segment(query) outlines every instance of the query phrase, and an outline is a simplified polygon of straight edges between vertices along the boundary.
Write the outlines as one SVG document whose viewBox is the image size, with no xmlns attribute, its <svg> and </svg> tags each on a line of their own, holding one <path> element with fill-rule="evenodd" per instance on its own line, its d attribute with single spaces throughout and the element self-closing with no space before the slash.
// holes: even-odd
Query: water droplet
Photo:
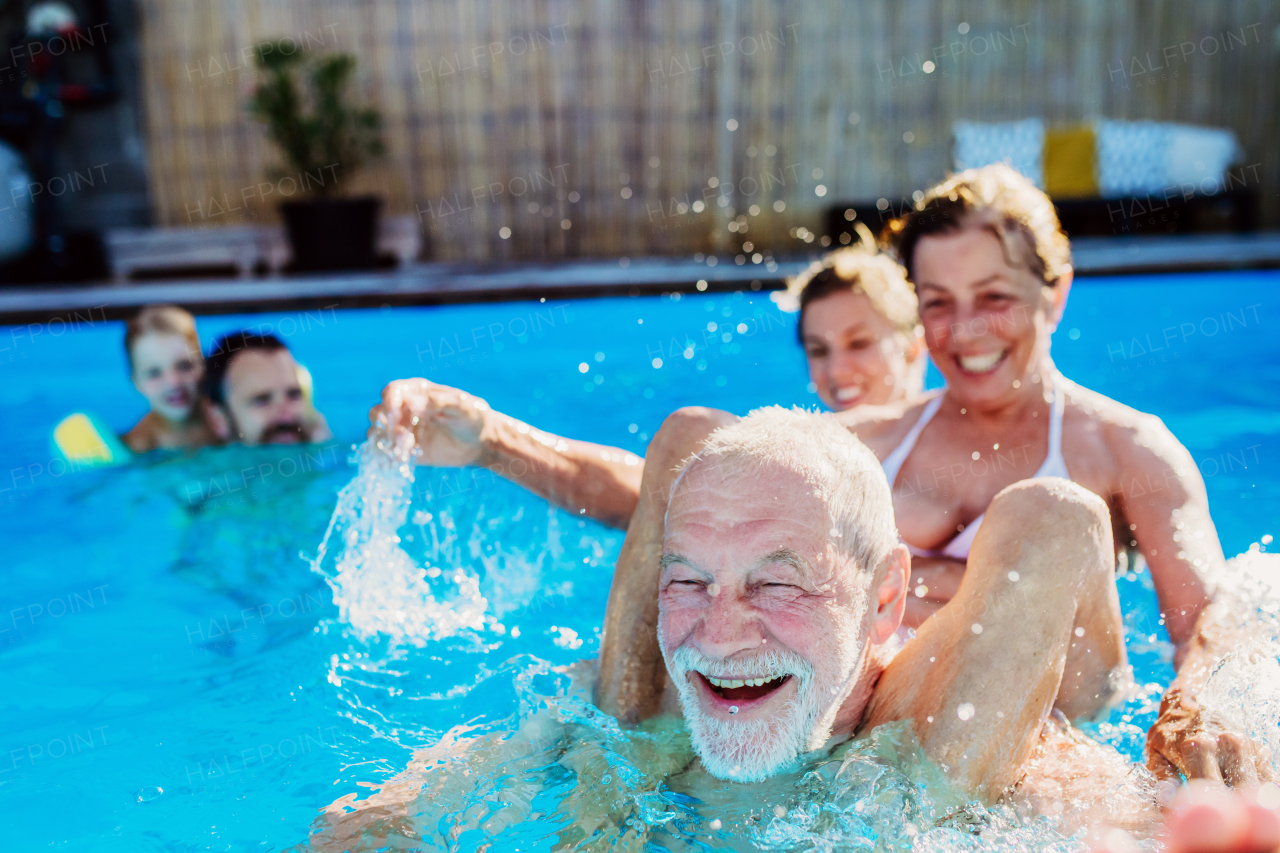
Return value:
<svg viewBox="0 0 1280 853">
<path fill-rule="evenodd" d="M 163 789 L 158 786 L 146 786 L 136 793 L 136 800 L 139 804 L 153 801 L 159 798 L 163 793 Z"/>
<path fill-rule="evenodd" d="M 963 703 L 957 707 L 957 716 L 962 721 L 967 721 L 973 718 L 975 711 L 973 704 L 969 703 Z"/>
<path fill-rule="evenodd" d="M 731 706 L 728 712 L 732 715 L 738 713 L 739 709 L 738 706 Z"/>
<path fill-rule="evenodd" d="M 722 825 L 721 820 L 717 818 L 712 820 L 708 825 L 711 830 L 716 831 L 720 829 Z"/>
<path fill-rule="evenodd" d="M 787 813 L 787 809 L 783 805 L 778 805 L 773 808 L 774 815 L 780 818 L 785 817 Z"/>
<path fill-rule="evenodd" d="M 1076 637 L 1083 637 L 1085 633 L 1084 627 L 1077 627 L 1073 630 Z"/>
</svg>

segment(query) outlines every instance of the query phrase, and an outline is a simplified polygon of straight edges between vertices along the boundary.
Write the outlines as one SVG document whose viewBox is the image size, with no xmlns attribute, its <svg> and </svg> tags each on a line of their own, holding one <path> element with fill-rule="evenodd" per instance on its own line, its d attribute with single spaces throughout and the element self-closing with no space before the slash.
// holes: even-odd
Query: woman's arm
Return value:
<svg viewBox="0 0 1280 853">
<path fill-rule="evenodd" d="M 589 516 L 609 526 L 625 530 L 637 506 L 644 460 L 636 455 L 617 448 L 557 436 L 537 430 L 512 417 L 489 410 L 480 438 L 480 454 L 476 464 L 501 475 L 568 511 Z"/>
<path fill-rule="evenodd" d="M 587 515 L 613 527 L 625 529 L 637 505 L 644 459 L 620 449 L 561 437 L 542 432 L 514 418 L 492 410 L 484 400 L 460 390 L 418 378 L 393 381 L 383 391 L 383 402 L 369 413 L 375 429 L 384 429 L 399 441 L 412 441 L 420 450 L 418 464 L 441 466 L 475 465 L 489 469 L 574 514 Z"/>
<path fill-rule="evenodd" d="M 1129 427 L 1113 427 L 1109 442 L 1118 464 L 1112 491 L 1122 523 L 1128 523 L 1129 544 L 1137 544 L 1150 569 L 1165 623 L 1180 662 L 1195 634 L 1195 626 L 1212 593 L 1210 580 L 1223 570 L 1225 560 L 1209 510 L 1205 486 L 1191 455 L 1156 417 L 1141 415 Z"/>
</svg>

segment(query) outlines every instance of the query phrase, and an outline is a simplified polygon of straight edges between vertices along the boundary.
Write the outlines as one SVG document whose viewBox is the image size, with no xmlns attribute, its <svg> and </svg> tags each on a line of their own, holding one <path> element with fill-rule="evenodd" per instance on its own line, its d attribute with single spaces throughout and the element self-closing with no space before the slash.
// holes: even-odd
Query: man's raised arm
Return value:
<svg viewBox="0 0 1280 853">
<path fill-rule="evenodd" d="M 383 390 L 382 403 L 370 410 L 371 430 L 383 430 L 396 442 L 415 444 L 420 450 L 418 464 L 446 467 L 473 465 L 486 468 L 573 513 L 590 516 L 608 525 L 625 529 L 637 505 L 644 459 L 621 449 L 551 435 L 491 409 L 484 400 L 457 389 L 418 378 L 393 381 Z"/>
</svg>

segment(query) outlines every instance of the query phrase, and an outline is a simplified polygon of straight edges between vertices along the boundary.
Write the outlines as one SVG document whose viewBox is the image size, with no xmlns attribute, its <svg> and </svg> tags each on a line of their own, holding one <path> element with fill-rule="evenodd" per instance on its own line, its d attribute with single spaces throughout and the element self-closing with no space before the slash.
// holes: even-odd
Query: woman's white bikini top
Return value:
<svg viewBox="0 0 1280 853">
<path fill-rule="evenodd" d="M 1070 479 L 1061 450 L 1061 442 L 1064 407 L 1064 396 L 1063 387 L 1066 381 L 1061 375 L 1054 377 L 1054 394 L 1049 425 L 1048 454 L 1034 477 L 1054 476 Z M 894 486 L 898 473 L 915 445 L 921 433 L 938 411 L 945 395 L 945 390 L 928 402 L 922 414 L 900 444 L 884 460 L 882 465 L 890 486 Z M 921 549 L 904 542 L 915 557 L 943 557 L 960 560 L 966 560 L 975 537 L 983 520 L 984 513 L 968 525 L 942 548 L 937 550 Z"/>
</svg>

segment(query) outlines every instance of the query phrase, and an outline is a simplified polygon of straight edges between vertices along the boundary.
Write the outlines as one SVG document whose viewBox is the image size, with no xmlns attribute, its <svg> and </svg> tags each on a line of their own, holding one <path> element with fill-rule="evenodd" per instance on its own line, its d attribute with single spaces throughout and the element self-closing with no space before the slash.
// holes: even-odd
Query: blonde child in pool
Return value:
<svg viewBox="0 0 1280 853">
<path fill-rule="evenodd" d="M 208 403 L 200 392 L 200 383 L 204 373 L 203 358 L 194 319 L 191 314 L 175 306 L 148 306 L 126 325 L 125 347 L 135 388 L 147 399 L 151 407 L 147 414 L 121 438 L 137 454 L 163 448 L 192 448 L 221 443 L 208 421 Z"/>
</svg>

